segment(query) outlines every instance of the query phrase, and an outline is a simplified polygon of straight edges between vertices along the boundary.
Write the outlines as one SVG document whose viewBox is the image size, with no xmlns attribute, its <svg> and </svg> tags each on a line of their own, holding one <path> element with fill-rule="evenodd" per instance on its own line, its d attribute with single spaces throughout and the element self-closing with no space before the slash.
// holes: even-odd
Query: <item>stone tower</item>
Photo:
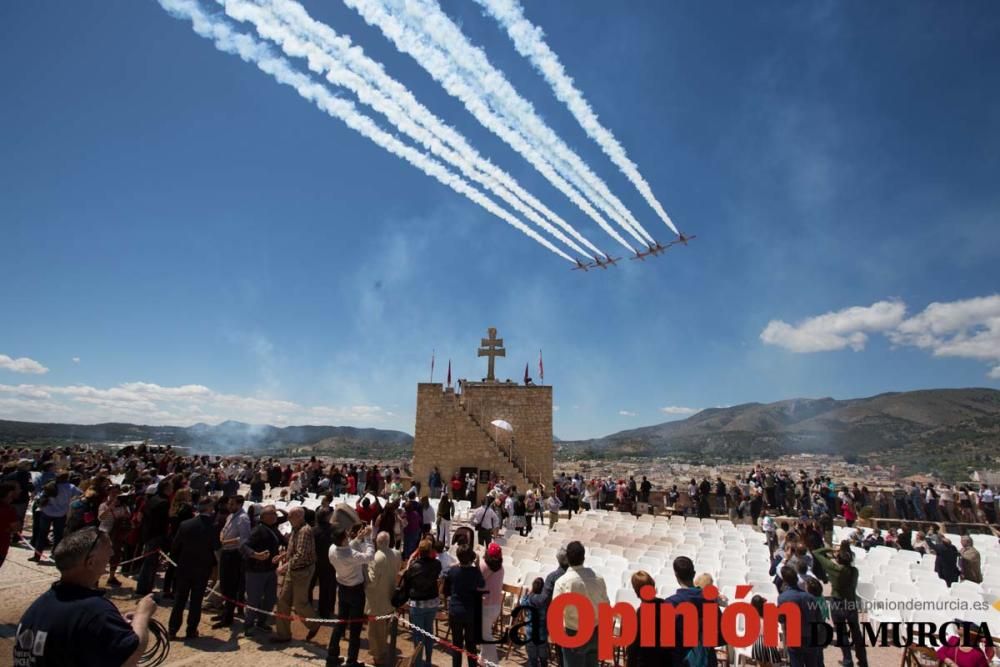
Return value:
<svg viewBox="0 0 1000 667">
<path fill-rule="evenodd" d="M 483 339 L 477 355 L 489 357 L 487 376 L 480 381 L 460 380 L 461 394 L 439 383 L 418 383 L 413 465 L 414 478 L 425 486 L 433 466 L 438 467 L 446 483 L 454 473 L 466 468 L 495 473 L 524 491 L 532 483 L 541 483 L 550 488 L 553 476 L 552 387 L 499 382 L 494 377 L 494 359 L 506 355 L 502 339 L 496 338 L 496 329 L 488 329 L 489 337 Z M 491 425 L 494 420 L 503 420 L 512 427 L 512 432 Z"/>
</svg>

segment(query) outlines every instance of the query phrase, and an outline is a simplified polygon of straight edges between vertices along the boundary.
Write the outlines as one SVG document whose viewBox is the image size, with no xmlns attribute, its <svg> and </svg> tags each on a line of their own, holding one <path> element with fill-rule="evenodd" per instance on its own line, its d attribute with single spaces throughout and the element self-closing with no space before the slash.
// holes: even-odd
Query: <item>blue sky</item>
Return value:
<svg viewBox="0 0 1000 667">
<path fill-rule="evenodd" d="M 416 382 L 427 380 L 432 349 L 441 380 L 450 357 L 457 377 L 480 378 L 486 367 L 474 354 L 487 326 L 497 326 L 509 350 L 497 372 L 516 381 L 543 349 L 547 382 L 555 386 L 555 432 L 562 438 L 589 437 L 684 416 L 697 408 L 806 396 L 843 398 L 915 388 L 1000 385 L 1000 18 L 997 3 L 832 3 L 532 2 L 525 10 L 679 227 L 699 239 L 646 263 L 624 261 L 612 270 L 580 272 L 478 206 L 358 134 L 239 58 L 221 52 L 152 1 L 0 4 L 0 267 L 0 419 L 189 423 L 234 418 L 257 422 L 373 425 L 412 432 Z M 520 156 L 482 126 L 417 64 L 339 0 L 303 2 L 312 15 L 348 35 L 438 116 L 600 247 L 618 255 L 616 244 Z M 501 27 L 472 2 L 446 1 L 442 9 L 661 242 L 673 235 L 515 48 Z"/>
</svg>

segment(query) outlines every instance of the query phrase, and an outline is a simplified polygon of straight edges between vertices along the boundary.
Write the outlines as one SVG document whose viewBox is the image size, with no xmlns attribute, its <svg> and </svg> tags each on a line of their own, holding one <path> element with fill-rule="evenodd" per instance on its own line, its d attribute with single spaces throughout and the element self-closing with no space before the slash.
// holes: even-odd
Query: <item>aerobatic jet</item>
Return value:
<svg viewBox="0 0 1000 667">
<path fill-rule="evenodd" d="M 658 255 L 666 251 L 669 246 L 664 246 L 658 242 L 647 244 L 648 250 L 642 251 L 634 250 L 635 256 L 630 259 L 637 260 L 645 261 L 646 257 Z"/>
<path fill-rule="evenodd" d="M 613 258 L 609 255 L 605 253 L 605 258 L 603 263 L 606 269 L 607 266 L 613 266 L 617 264 L 617 262 L 621 260 L 621 258 Z"/>
</svg>

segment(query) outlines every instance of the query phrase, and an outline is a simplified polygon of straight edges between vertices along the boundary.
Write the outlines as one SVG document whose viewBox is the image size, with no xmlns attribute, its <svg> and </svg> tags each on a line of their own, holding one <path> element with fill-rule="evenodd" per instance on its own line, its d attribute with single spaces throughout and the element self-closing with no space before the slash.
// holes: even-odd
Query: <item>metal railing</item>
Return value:
<svg viewBox="0 0 1000 667">
<path fill-rule="evenodd" d="M 498 440 L 483 424 L 475 414 L 472 407 L 467 404 L 465 400 L 458 400 L 456 397 L 455 403 L 491 442 L 499 453 L 506 458 L 513 468 L 517 471 L 527 480 L 531 483 L 531 478 L 528 474 L 528 464 L 526 454 L 523 458 L 523 466 L 517 462 L 517 459 L 514 454 L 514 441 L 512 440 L 509 447 L 505 448 Z"/>
</svg>

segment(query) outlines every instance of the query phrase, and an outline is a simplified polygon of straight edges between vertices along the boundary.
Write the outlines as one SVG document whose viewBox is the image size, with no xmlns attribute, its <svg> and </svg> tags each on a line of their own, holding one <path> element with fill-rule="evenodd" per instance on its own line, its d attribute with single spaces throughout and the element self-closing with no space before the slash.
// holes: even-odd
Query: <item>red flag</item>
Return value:
<svg viewBox="0 0 1000 667">
<path fill-rule="evenodd" d="M 452 383 L 451 376 L 451 363 L 450 358 L 448 363 L 447 380 L 447 385 L 450 389 Z"/>
<path fill-rule="evenodd" d="M 544 368 L 543 363 L 542 352 L 540 348 L 539 355 L 539 368 L 540 382 L 544 385 Z"/>
<path fill-rule="evenodd" d="M 527 385 L 530 378 L 529 377 L 528 368 L 528 364 L 526 363 L 524 374 L 524 384 L 526 384 Z"/>
</svg>

